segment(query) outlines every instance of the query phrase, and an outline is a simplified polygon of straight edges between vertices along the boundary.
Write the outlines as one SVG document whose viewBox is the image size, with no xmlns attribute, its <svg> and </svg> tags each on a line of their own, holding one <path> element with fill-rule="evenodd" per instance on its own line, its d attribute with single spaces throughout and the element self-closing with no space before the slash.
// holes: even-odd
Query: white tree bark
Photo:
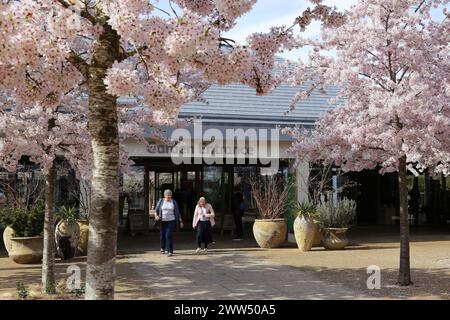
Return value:
<svg viewBox="0 0 450 320">
<path fill-rule="evenodd" d="M 408 200 L 407 177 L 406 160 L 406 156 L 402 156 L 399 162 L 398 185 L 399 189 L 400 211 L 400 264 L 398 281 L 400 285 L 405 286 L 411 284 L 410 267 L 410 257 L 409 234 L 409 227 Z"/>
<path fill-rule="evenodd" d="M 54 206 L 55 202 L 54 196 L 55 188 L 55 182 L 56 170 L 54 164 L 49 170 L 45 176 L 45 210 L 44 231 L 42 269 L 42 291 L 46 293 L 51 294 L 55 292 L 55 274 L 54 270 L 55 260 L 55 216 L 54 218 L 55 208 Z"/>
<path fill-rule="evenodd" d="M 119 141 L 116 97 L 107 94 L 104 80 L 107 70 L 119 56 L 119 37 L 114 30 L 105 24 L 103 34 L 93 43 L 93 56 L 88 72 L 89 108 L 89 129 L 91 136 L 94 161 L 94 167 L 92 181 L 92 192 L 87 260 L 87 269 L 85 298 L 90 300 L 97 299 L 114 299 L 116 247 L 117 245 L 118 185 L 119 157 Z"/>
</svg>

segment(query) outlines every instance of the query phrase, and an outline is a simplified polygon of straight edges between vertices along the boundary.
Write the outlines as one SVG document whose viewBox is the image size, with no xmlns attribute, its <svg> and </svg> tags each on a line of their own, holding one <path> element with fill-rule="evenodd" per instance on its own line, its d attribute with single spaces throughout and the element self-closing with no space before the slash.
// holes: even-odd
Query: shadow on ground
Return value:
<svg viewBox="0 0 450 320">
<path fill-rule="evenodd" d="M 340 267 L 339 263 L 325 263 L 321 266 L 314 266 L 305 259 L 303 266 L 281 264 L 274 251 L 259 249 L 251 234 L 247 235 L 246 240 L 238 242 L 230 240 L 230 235 L 215 235 L 216 243 L 210 246 L 212 250 L 206 255 L 195 255 L 192 251 L 196 248 L 194 232 L 180 232 L 175 235 L 175 254 L 172 258 L 159 254 L 159 233 L 153 232 L 133 237 L 120 233 L 118 246 L 116 296 L 119 299 L 310 299 L 351 299 L 368 298 L 419 299 L 423 298 L 450 299 L 450 266 L 446 260 L 441 267 L 412 269 L 413 286 L 401 287 L 396 285 L 397 269 L 386 268 L 381 270 L 381 290 L 368 290 L 366 284 L 367 277 L 366 268 Z M 376 255 L 385 255 L 391 251 L 397 257 L 398 230 L 394 228 L 355 228 L 349 232 L 351 245 L 347 249 L 349 256 L 339 252 L 334 254 L 341 259 L 358 259 L 358 253 L 372 252 Z M 14 292 L 18 281 L 31 285 L 38 285 L 40 281 L 41 265 L 18 265 L 9 260 L 2 244 L 0 250 L 0 292 Z M 448 230 L 430 233 L 421 229 L 413 229 L 411 238 L 413 242 L 432 242 L 443 258 L 448 257 L 445 248 L 435 241 L 449 241 L 450 237 Z M 70 265 L 75 264 L 81 267 L 83 281 L 85 277 L 85 257 L 77 257 L 67 261 L 57 261 L 56 274 L 58 282 L 67 279 L 66 269 Z M 279 249 L 286 256 L 298 259 L 321 255 L 328 261 L 332 255 L 321 248 L 316 249 L 306 255 L 297 255 L 296 244 L 286 244 L 285 248 Z M 424 252 L 428 252 L 428 244 L 424 244 Z"/>
<path fill-rule="evenodd" d="M 182 299 L 195 300 L 218 299 L 350 299 L 363 298 L 360 292 L 348 288 L 340 283 L 327 283 L 314 276 L 311 272 L 274 264 L 255 257 L 240 253 L 228 253 L 224 255 L 220 253 L 214 253 L 198 256 L 191 253 L 183 252 L 170 258 L 159 258 L 152 254 L 144 261 L 137 261 L 130 258 L 129 262 L 121 262 L 121 267 L 135 270 L 144 280 L 137 283 L 127 283 L 128 290 L 121 293 L 122 297 L 134 299 L 143 298 L 142 293 L 145 292 L 151 299 Z M 156 261 L 151 261 L 151 256 Z"/>
<path fill-rule="evenodd" d="M 367 285 L 367 280 L 369 276 L 366 268 L 351 269 L 343 268 L 298 267 L 298 270 L 312 273 L 319 279 L 328 283 L 339 283 L 344 284 L 351 290 L 355 290 L 367 295 L 371 298 L 394 299 L 450 299 L 449 284 L 450 286 L 450 275 L 449 268 L 427 269 L 411 269 L 412 284 L 408 286 L 400 286 L 397 284 L 398 274 L 398 269 L 381 269 L 381 289 L 368 290 Z"/>
</svg>

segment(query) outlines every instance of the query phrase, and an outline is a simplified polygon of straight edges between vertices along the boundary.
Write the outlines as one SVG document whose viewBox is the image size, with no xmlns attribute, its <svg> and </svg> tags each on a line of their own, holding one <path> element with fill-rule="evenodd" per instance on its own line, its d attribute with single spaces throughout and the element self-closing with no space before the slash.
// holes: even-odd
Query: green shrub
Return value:
<svg viewBox="0 0 450 320">
<path fill-rule="evenodd" d="M 319 214 L 314 204 L 309 202 L 302 202 L 297 205 L 298 216 L 302 216 L 308 219 L 319 219 Z"/>
<path fill-rule="evenodd" d="M 30 209 L 22 208 L 4 208 L 0 209 L 0 222 L 4 227 L 9 226 L 14 230 L 15 236 L 20 237 L 29 237 L 38 236 L 42 233 L 44 225 L 45 207 L 43 201 L 37 201 Z"/>
<path fill-rule="evenodd" d="M 76 223 L 76 221 L 80 218 L 79 211 L 74 207 L 70 207 L 62 206 L 58 211 L 56 215 L 58 219 L 62 220 L 68 224 Z"/>
<path fill-rule="evenodd" d="M 22 282 L 17 282 L 16 285 L 17 295 L 19 299 L 26 299 L 29 295 L 28 290 L 24 283 Z"/>
<path fill-rule="evenodd" d="M 12 221 L 13 212 L 14 211 L 9 208 L 1 208 L 0 211 L 0 227 L 6 228 L 6 227 L 11 225 Z"/>
<path fill-rule="evenodd" d="M 294 188 L 290 188 L 288 198 L 288 203 L 284 217 L 289 231 L 293 231 L 293 225 L 295 220 L 298 215 L 297 205 L 296 194 L 296 189 Z M 289 184 L 294 185 L 295 185 L 295 181 L 296 177 L 292 174 L 288 174 L 288 178 Z"/>
</svg>

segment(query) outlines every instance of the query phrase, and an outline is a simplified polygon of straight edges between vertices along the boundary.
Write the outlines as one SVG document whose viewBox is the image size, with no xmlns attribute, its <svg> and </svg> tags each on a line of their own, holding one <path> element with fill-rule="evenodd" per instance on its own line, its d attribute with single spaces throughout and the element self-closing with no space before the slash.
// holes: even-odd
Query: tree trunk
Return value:
<svg viewBox="0 0 450 320">
<path fill-rule="evenodd" d="M 444 222 L 449 218 L 448 213 L 449 215 L 448 204 L 447 189 L 446 178 L 444 174 L 442 172 L 441 175 L 441 184 L 440 182 L 441 190 L 440 194 L 441 196 L 440 202 L 441 204 L 441 214 L 442 212 Z"/>
<path fill-rule="evenodd" d="M 55 274 L 54 270 L 55 260 L 55 219 L 54 215 L 55 207 L 54 208 L 55 201 L 54 197 L 55 185 L 55 177 L 56 173 L 55 164 L 51 167 L 45 176 L 45 210 L 44 231 L 42 269 L 42 291 L 48 294 L 53 294 L 55 291 Z"/>
<path fill-rule="evenodd" d="M 89 71 L 88 83 L 89 99 L 89 128 L 93 153 L 94 166 L 92 181 L 92 198 L 90 215 L 85 298 L 90 300 L 97 299 L 114 299 L 115 265 L 117 241 L 118 189 L 119 154 L 119 142 L 116 97 L 107 94 L 104 79 L 108 68 L 110 68 L 119 55 L 119 36 L 111 27 L 105 24 L 103 34 L 93 43 L 93 56 Z"/>
<path fill-rule="evenodd" d="M 400 159 L 399 164 L 398 182 L 399 188 L 400 212 L 400 267 L 399 272 L 398 283 L 402 286 L 406 286 L 411 284 L 410 271 L 410 259 L 409 236 L 408 206 L 408 202 L 407 195 L 408 197 L 407 183 L 406 160 L 406 156 L 402 156 Z"/>
</svg>

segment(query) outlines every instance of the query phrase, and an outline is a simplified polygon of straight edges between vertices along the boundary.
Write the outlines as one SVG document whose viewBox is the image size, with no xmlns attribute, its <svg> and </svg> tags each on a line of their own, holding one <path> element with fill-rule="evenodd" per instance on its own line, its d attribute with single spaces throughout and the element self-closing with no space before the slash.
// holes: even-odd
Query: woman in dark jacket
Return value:
<svg viewBox="0 0 450 320">
<path fill-rule="evenodd" d="M 167 251 L 169 257 L 173 255 L 173 232 L 176 227 L 177 221 L 180 223 L 180 228 L 183 228 L 183 224 L 178 206 L 176 201 L 172 199 L 172 190 L 164 190 L 164 198 L 159 200 L 156 206 L 156 213 L 155 220 L 160 222 L 160 250 L 163 254 Z"/>
</svg>

